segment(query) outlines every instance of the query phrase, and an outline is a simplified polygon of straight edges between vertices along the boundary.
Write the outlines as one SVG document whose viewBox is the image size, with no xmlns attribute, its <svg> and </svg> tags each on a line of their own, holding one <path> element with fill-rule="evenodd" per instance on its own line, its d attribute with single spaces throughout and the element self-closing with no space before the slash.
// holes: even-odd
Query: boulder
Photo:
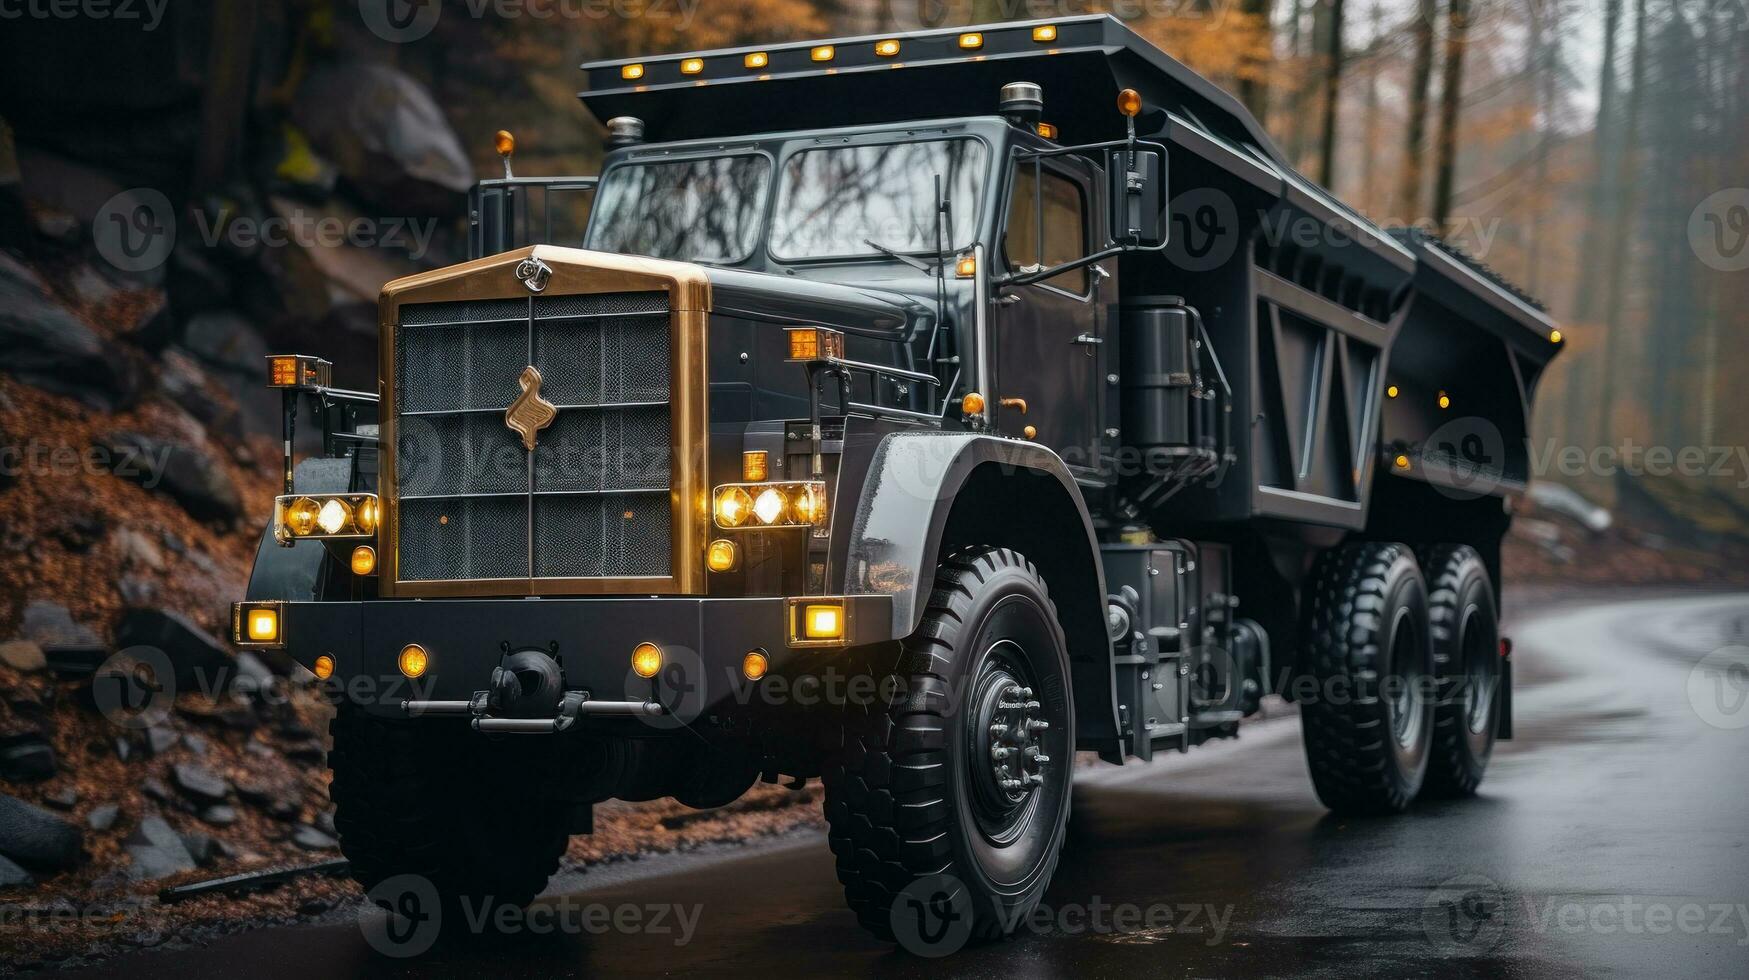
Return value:
<svg viewBox="0 0 1749 980">
<path fill-rule="evenodd" d="M 257 385 L 265 380 L 268 348 L 251 320 L 232 310 L 214 310 L 193 315 L 184 324 L 182 346 L 197 359 L 217 369 L 241 375 Z"/>
<path fill-rule="evenodd" d="M 4 856 L 0 856 L 0 888 L 21 887 L 30 885 L 34 883 L 34 878 L 28 871 Z"/>
<path fill-rule="evenodd" d="M 177 733 L 167 726 L 150 726 L 146 733 L 148 749 L 155 756 L 164 754 L 176 745 L 178 741 Z"/>
<path fill-rule="evenodd" d="M 32 731 L 0 737 L 0 777 L 11 782 L 40 782 L 54 777 L 56 773 L 56 759 L 53 747 L 41 734 Z"/>
<path fill-rule="evenodd" d="M 181 838 L 161 816 L 146 816 L 124 844 L 124 849 L 133 860 L 127 874 L 134 880 L 149 880 L 195 869 L 198 865 Z"/>
<path fill-rule="evenodd" d="M 95 831 L 101 832 L 110 830 L 115 824 L 119 816 L 119 807 L 114 804 L 104 804 L 93 808 L 86 816 L 87 827 Z"/>
<path fill-rule="evenodd" d="M 6 352 L 0 367 L 18 380 L 50 392 L 74 397 L 94 408 L 112 412 L 133 405 L 141 392 L 144 374 L 137 360 L 103 341 L 97 333 L 59 304 L 34 272 L 0 252 L 0 349 Z"/>
<path fill-rule="evenodd" d="M 125 431 L 112 434 L 100 442 L 109 454 L 112 471 L 151 490 L 162 492 L 174 499 L 192 516 L 202 520 L 234 521 L 242 512 L 241 498 L 228 473 L 202 448 Z"/>
<path fill-rule="evenodd" d="M 305 824 L 297 827 L 292 836 L 292 842 L 299 847 L 306 850 L 326 850 L 338 847 L 337 840 L 314 826 Z"/>
<path fill-rule="evenodd" d="M 174 665 L 176 686 L 179 691 L 202 690 L 216 691 L 220 679 L 233 669 L 228 648 L 218 639 L 179 613 L 164 609 L 144 608 L 125 611 L 116 628 L 116 642 L 119 647 L 148 646 L 163 651 Z"/>
<path fill-rule="evenodd" d="M 40 870 L 65 870 L 78 865 L 81 856 L 82 833 L 77 827 L 39 807 L 0 793 L 0 854 L 28 867 Z"/>
<path fill-rule="evenodd" d="M 235 823 L 239 818 L 237 810 L 232 805 L 222 804 L 217 804 L 205 808 L 200 812 L 199 817 L 202 821 L 216 827 L 227 827 Z"/>
<path fill-rule="evenodd" d="M 292 107 L 293 122 L 307 135 L 316 152 L 336 166 L 343 182 L 368 204 L 394 214 L 449 216 L 460 214 L 476 177 L 467 155 L 435 99 L 417 80 L 386 64 L 347 62 L 318 67 L 306 78 Z"/>
<path fill-rule="evenodd" d="M 231 787 L 224 778 L 197 764 L 183 763 L 172 767 L 172 779 L 178 789 L 193 800 L 207 804 L 222 803 L 228 799 Z"/>
<path fill-rule="evenodd" d="M 43 599 L 28 603 L 21 619 L 20 638 L 37 644 L 41 648 L 48 666 L 65 675 L 85 675 L 94 672 L 108 656 L 108 649 L 92 629 L 74 621 L 66 607 Z"/>
<path fill-rule="evenodd" d="M 79 794 L 75 786 L 68 785 L 44 794 L 43 800 L 48 805 L 64 811 L 73 809 L 79 799 Z"/>
<path fill-rule="evenodd" d="M 25 673 L 29 673 L 41 670 L 46 667 L 45 655 L 40 645 L 32 641 L 22 639 L 0 643 L 0 662 L 13 669 Z"/>
</svg>

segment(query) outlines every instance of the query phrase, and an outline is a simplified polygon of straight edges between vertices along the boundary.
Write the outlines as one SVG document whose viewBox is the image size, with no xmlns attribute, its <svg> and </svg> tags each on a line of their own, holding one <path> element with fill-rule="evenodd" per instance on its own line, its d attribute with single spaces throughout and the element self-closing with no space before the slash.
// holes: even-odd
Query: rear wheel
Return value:
<svg viewBox="0 0 1749 980">
<path fill-rule="evenodd" d="M 1376 814 L 1403 811 L 1421 789 L 1427 770 L 1434 715 L 1428 598 L 1414 554 L 1403 544 L 1355 541 L 1323 554 L 1312 578 L 1304 639 L 1305 664 L 1319 685 L 1315 696 L 1300 699 L 1306 756 L 1317 795 L 1328 808 L 1343 814 Z"/>
<path fill-rule="evenodd" d="M 971 937 L 990 938 L 1009 931 L 1036 907 L 1056 867 L 1069 807 L 1074 719 L 1065 638 L 1041 577 L 1025 558 L 1011 550 L 987 548 L 961 553 L 942 563 L 922 625 L 903 645 L 898 665 L 887 686 L 896 696 L 863 709 L 850 705 L 842 757 L 826 771 L 826 806 L 831 843 L 850 907 L 867 930 L 924 954 L 947 953 Z"/>
<path fill-rule="evenodd" d="M 1500 670 L 1498 622 L 1491 583 L 1481 557 L 1467 545 L 1438 545 L 1427 552 L 1425 566 L 1430 592 L 1430 616 L 1434 667 L 1439 685 L 1431 754 L 1424 794 L 1435 797 L 1458 798 L 1474 795 L 1484 775 L 1493 747 L 1498 723 Z"/>
<path fill-rule="evenodd" d="M 342 852 L 351 862 L 351 874 L 379 905 L 406 914 L 406 902 L 436 897 L 440 907 L 413 910 L 424 917 L 439 914 L 447 932 L 473 922 L 491 922 L 490 913 L 500 906 L 526 907 L 546 885 L 568 843 L 559 805 L 538 798 L 535 758 L 509 757 L 504 745 L 438 718 L 412 723 L 385 721 L 342 705 L 332 723 L 331 792 Z M 517 746 L 539 753 L 524 740 Z"/>
</svg>

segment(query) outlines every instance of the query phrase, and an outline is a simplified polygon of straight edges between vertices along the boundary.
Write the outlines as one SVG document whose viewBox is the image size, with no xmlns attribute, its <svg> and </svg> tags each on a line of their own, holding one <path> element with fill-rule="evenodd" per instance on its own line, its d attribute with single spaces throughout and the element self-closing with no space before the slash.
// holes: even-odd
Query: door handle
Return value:
<svg viewBox="0 0 1749 980">
<path fill-rule="evenodd" d="M 1082 333 L 1074 338 L 1073 343 L 1077 345 L 1097 346 L 1103 344 L 1103 338 L 1098 337 L 1089 333 Z"/>
<path fill-rule="evenodd" d="M 999 399 L 999 406 L 1005 409 L 1015 409 L 1023 415 L 1027 413 L 1028 407 L 1026 400 L 1020 397 L 1004 397 Z"/>
</svg>

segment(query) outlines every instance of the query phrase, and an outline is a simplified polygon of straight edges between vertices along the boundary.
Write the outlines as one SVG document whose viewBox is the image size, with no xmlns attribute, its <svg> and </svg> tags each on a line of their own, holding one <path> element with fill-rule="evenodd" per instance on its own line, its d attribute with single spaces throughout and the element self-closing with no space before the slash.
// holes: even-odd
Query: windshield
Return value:
<svg viewBox="0 0 1749 980">
<path fill-rule="evenodd" d="M 771 167 L 767 157 L 752 154 L 694 160 L 627 164 L 612 168 L 602 177 L 584 247 L 609 252 L 730 265 L 747 259 L 758 244 Z"/>
<path fill-rule="evenodd" d="M 969 247 L 973 239 L 987 153 L 981 141 L 960 139 L 810 149 L 793 155 L 784 164 L 771 238 L 771 253 L 782 260 L 878 255 L 868 240 L 901 252 L 933 252 L 936 247 L 936 175 L 952 205 L 952 224 L 946 244 L 953 251 Z"/>
</svg>

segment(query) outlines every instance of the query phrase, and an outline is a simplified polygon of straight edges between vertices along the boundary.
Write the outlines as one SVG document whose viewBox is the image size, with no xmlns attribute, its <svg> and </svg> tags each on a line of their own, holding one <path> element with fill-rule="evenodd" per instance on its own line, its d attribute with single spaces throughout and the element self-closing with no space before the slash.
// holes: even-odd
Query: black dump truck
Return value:
<svg viewBox="0 0 1749 980">
<path fill-rule="evenodd" d="M 483 181 L 472 197 L 473 260 L 386 284 L 374 388 L 315 355 L 270 357 L 270 381 L 285 397 L 286 481 L 234 621 L 238 644 L 281 650 L 337 692 L 330 765 L 341 845 L 364 887 L 419 874 L 447 901 L 530 902 L 600 801 L 672 798 L 692 807 L 722 807 L 760 781 L 823 779 L 831 845 L 850 906 L 869 930 L 890 937 L 910 884 L 940 874 L 961 883 L 980 935 L 997 934 L 1037 904 L 1059 860 L 1078 752 L 1116 765 L 1232 736 L 1269 694 L 1297 702 L 1315 792 L 1338 813 L 1401 812 L 1419 795 L 1470 795 L 1511 722 L 1510 648 L 1497 631 L 1501 541 L 1527 477 L 1531 395 L 1562 338 L 1535 302 L 1435 236 L 1379 229 L 1295 172 L 1240 103 L 1107 16 L 588 63 L 583 103 L 605 123 L 609 148 L 599 177 L 515 178 L 504 132 L 505 177 Z"/>
</svg>

